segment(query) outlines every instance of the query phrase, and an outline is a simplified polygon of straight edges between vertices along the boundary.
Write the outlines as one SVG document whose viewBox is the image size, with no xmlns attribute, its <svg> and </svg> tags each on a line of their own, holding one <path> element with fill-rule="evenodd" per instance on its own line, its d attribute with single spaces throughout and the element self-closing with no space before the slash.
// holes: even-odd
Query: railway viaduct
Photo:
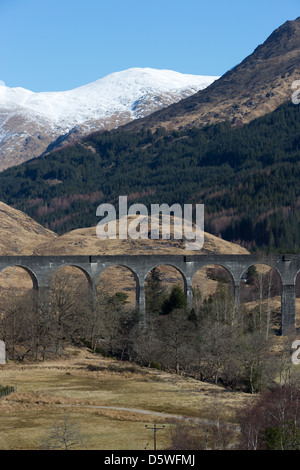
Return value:
<svg viewBox="0 0 300 470">
<path fill-rule="evenodd" d="M 300 271 L 300 255 L 272 255 L 268 256 L 244 255 L 198 255 L 129 255 L 59 256 L 0 256 L 0 272 L 8 267 L 17 266 L 23 268 L 31 277 L 34 289 L 49 289 L 52 277 L 58 269 L 67 266 L 77 267 L 84 273 L 90 285 L 91 291 L 96 292 L 98 279 L 102 272 L 109 267 L 117 265 L 127 267 L 132 273 L 136 282 L 136 303 L 141 313 L 145 315 L 145 287 L 144 283 L 147 275 L 155 266 L 166 265 L 176 268 L 182 275 L 185 293 L 190 307 L 192 307 L 193 301 L 192 287 L 194 276 L 198 270 L 206 266 L 217 265 L 226 269 L 231 276 L 234 289 L 235 302 L 238 307 L 240 300 L 240 283 L 243 275 L 249 267 L 258 264 L 264 264 L 275 269 L 279 275 L 282 287 L 281 304 L 281 334 L 286 335 L 295 330 L 296 326 L 295 300 L 296 296 L 295 289 L 297 275 Z"/>
</svg>

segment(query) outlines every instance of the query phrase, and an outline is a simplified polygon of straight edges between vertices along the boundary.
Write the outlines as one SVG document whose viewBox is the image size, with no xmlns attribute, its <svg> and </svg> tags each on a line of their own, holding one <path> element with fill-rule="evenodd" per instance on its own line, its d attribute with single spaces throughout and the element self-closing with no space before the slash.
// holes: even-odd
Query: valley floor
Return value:
<svg viewBox="0 0 300 470">
<path fill-rule="evenodd" d="M 61 359 L 21 365 L 10 362 L 0 368 L 0 385 L 16 385 L 18 390 L 0 401 L 1 426 L 0 443 L 0 450 L 35 450 L 40 449 L 49 429 L 53 428 L 55 422 L 66 415 L 78 425 L 84 442 L 78 448 L 93 450 L 151 450 L 153 446 L 153 435 L 144 425 L 164 424 L 166 428 L 158 433 L 157 449 L 165 449 L 169 444 L 169 432 L 172 425 L 179 421 L 210 422 L 215 418 L 214 410 L 221 410 L 222 417 L 229 423 L 236 425 L 236 411 L 254 400 L 252 395 L 227 390 L 221 387 L 201 382 L 193 379 L 175 375 L 153 369 L 139 367 L 130 363 L 124 363 L 94 355 L 85 349 L 69 349 Z"/>
</svg>

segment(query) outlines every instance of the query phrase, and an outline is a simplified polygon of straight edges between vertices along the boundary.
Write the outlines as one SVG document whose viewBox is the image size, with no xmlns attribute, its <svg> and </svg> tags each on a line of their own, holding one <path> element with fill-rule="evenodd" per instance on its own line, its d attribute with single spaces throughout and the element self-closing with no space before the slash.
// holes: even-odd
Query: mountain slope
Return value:
<svg viewBox="0 0 300 470">
<path fill-rule="evenodd" d="M 291 98 L 293 91 L 291 87 L 294 80 L 299 80 L 300 72 L 300 17 L 293 21 L 288 21 L 274 31 L 264 43 L 255 49 L 255 51 L 238 65 L 226 73 L 204 90 L 163 110 L 158 111 L 139 121 L 128 124 L 125 128 L 129 130 L 137 130 L 144 127 L 154 129 L 163 126 L 167 129 L 175 129 L 192 126 L 200 126 L 227 120 L 234 125 L 240 125 L 272 111 Z"/>
<path fill-rule="evenodd" d="M 299 221 L 300 189 L 299 185 L 300 107 L 287 102 L 272 113 L 243 126 L 234 128 L 227 123 L 218 124 L 201 129 L 196 128 L 168 133 L 161 129 L 157 132 L 143 131 L 133 133 L 118 130 L 101 134 L 93 134 L 80 143 L 4 171 L 0 175 L 0 199 L 24 211 L 40 223 L 60 234 L 77 228 L 97 225 L 96 209 L 99 204 L 108 202 L 118 204 L 119 195 L 127 195 L 129 205 L 135 202 L 146 204 L 149 209 L 151 204 L 196 203 L 205 203 L 205 230 L 226 240 L 243 244 L 248 248 L 257 248 L 288 252 L 299 252 L 300 241 Z"/>
<path fill-rule="evenodd" d="M 24 213 L 9 206 L 0 201 L 0 256 L 17 255 L 32 255 L 37 246 L 41 244 L 48 243 L 58 236 L 53 232 L 46 229 Z"/>
<path fill-rule="evenodd" d="M 97 236 L 96 227 L 88 227 L 74 230 L 60 236 L 42 226 L 22 211 L 15 209 L 0 201 L 0 256 L 61 255 L 109 255 L 128 254 L 133 255 L 154 253 L 171 254 L 195 254 L 195 251 L 186 251 L 185 246 L 185 240 L 178 239 L 162 240 L 162 224 L 160 221 L 160 239 L 133 240 L 129 238 L 127 240 L 115 239 L 100 240 Z M 247 250 L 240 246 L 223 240 L 205 232 L 203 249 L 199 250 L 196 254 L 249 254 Z M 128 225 L 133 220 L 135 216 L 129 216 L 127 221 Z M 171 216 L 171 224 L 173 219 Z"/>
<path fill-rule="evenodd" d="M 114 73 L 92 83 L 69 91 L 59 92 L 46 92 L 36 93 L 20 88 L 10 88 L 0 85 L 0 170 L 15 165 L 39 155 L 46 151 L 49 145 L 53 148 L 53 141 L 57 141 L 55 145 L 72 141 L 94 130 L 115 128 L 132 120 L 137 119 L 189 96 L 211 84 L 217 77 L 198 76 L 181 74 L 177 72 L 162 70 L 133 68 L 125 71 Z"/>
</svg>

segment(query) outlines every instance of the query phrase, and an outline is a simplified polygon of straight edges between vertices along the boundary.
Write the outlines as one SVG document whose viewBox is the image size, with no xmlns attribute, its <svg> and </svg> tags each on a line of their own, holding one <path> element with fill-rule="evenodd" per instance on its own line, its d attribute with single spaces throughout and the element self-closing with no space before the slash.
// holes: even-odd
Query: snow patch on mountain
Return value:
<svg viewBox="0 0 300 470">
<path fill-rule="evenodd" d="M 182 93 L 192 94 L 212 83 L 217 77 L 187 75 L 172 71 L 162 70 L 133 68 L 125 71 L 113 73 L 103 78 L 91 83 L 69 91 L 57 92 L 43 92 L 35 93 L 22 88 L 11 88 L 4 86 L 0 87 L 0 108 L 14 110 L 21 109 L 26 114 L 34 114 L 39 115 L 59 126 L 71 128 L 75 125 L 83 123 L 88 120 L 95 119 L 119 112 L 131 112 L 134 118 L 135 103 L 150 94 L 159 96 L 164 93 L 178 94 L 179 99 Z"/>
<path fill-rule="evenodd" d="M 81 135 L 99 129 L 110 129 L 144 116 L 187 97 L 208 86 L 219 77 L 190 75 L 168 70 L 160 70 L 148 68 L 132 68 L 124 71 L 113 73 L 92 83 L 68 91 L 54 92 L 42 92 L 36 93 L 20 87 L 10 88 L 0 81 L 0 133 L 0 170 L 4 159 L 14 158 L 14 149 L 16 149 L 15 159 L 17 163 L 41 154 L 48 144 L 60 136 L 72 132 L 75 128 Z M 18 154 L 21 142 L 23 144 L 22 155 Z"/>
</svg>

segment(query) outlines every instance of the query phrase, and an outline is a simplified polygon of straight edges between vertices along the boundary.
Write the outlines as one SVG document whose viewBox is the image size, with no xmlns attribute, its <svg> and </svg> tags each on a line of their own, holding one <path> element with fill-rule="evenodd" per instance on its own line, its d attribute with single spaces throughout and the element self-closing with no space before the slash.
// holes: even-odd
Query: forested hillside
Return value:
<svg viewBox="0 0 300 470">
<path fill-rule="evenodd" d="M 300 188 L 299 182 L 300 107 L 287 102 L 272 113 L 235 129 L 227 122 L 200 129 L 179 130 L 168 133 L 162 128 L 153 133 L 149 130 L 134 132 L 117 131 L 93 134 L 79 143 L 0 173 L 0 200 L 24 211 L 46 227 L 60 233 L 80 227 L 97 225 L 96 209 L 99 204 L 105 202 L 118 202 L 118 195 L 128 195 L 129 204 L 136 202 L 148 204 L 155 203 L 205 203 L 205 230 L 232 242 L 239 242 L 251 250 L 300 252 L 299 222 Z"/>
</svg>

